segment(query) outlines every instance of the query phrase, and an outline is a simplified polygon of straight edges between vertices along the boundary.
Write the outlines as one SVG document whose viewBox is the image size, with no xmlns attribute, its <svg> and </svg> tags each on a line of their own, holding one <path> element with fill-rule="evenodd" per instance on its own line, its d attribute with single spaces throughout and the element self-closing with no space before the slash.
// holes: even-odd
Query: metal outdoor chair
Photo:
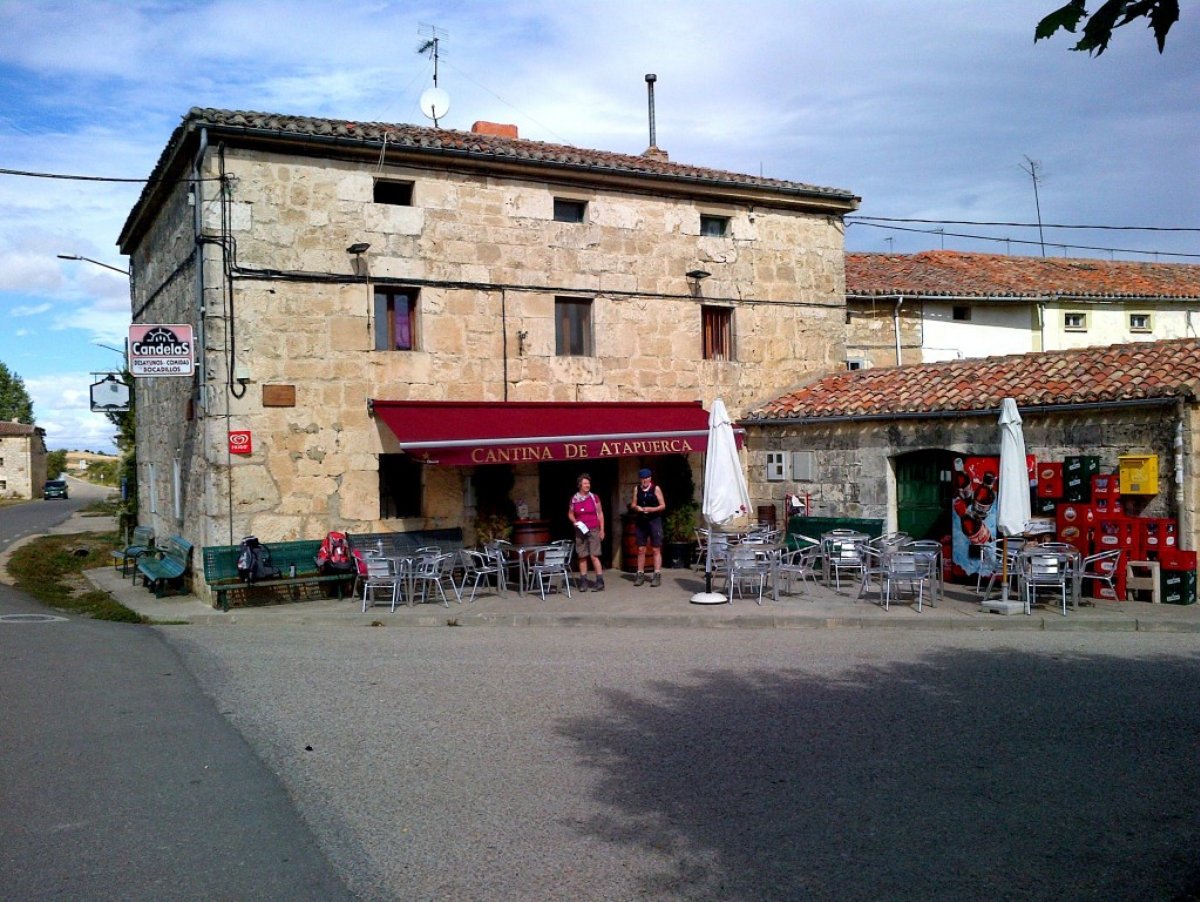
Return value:
<svg viewBox="0 0 1200 902">
<path fill-rule="evenodd" d="M 735 591 L 744 598 L 745 589 L 751 586 L 754 590 L 757 603 L 762 605 L 762 595 L 772 575 L 773 565 L 770 552 L 763 546 L 752 543 L 744 543 L 730 547 L 728 561 L 727 595 L 731 604 Z"/>
<path fill-rule="evenodd" d="M 929 571 L 930 595 L 930 606 L 935 606 L 935 601 L 941 600 L 944 594 L 944 550 L 941 542 L 929 539 L 906 542 L 900 550 L 916 553 L 924 559 Z"/>
<path fill-rule="evenodd" d="M 497 593 L 502 595 L 504 591 L 504 581 L 503 570 L 495 558 L 483 552 L 463 549 L 460 553 L 465 569 L 461 584 L 460 591 L 465 593 L 468 580 L 472 583 L 469 601 L 473 602 L 480 584 L 494 583 Z"/>
<path fill-rule="evenodd" d="M 869 544 L 860 546 L 863 559 L 862 580 L 856 597 L 856 601 L 869 592 L 873 581 L 878 582 L 881 602 L 883 597 L 885 568 L 884 560 L 888 551 L 873 545 Z"/>
<path fill-rule="evenodd" d="M 858 541 L 851 539 L 844 539 L 835 536 L 827 541 L 825 549 L 825 556 L 826 566 L 834 581 L 836 589 L 840 591 L 840 582 L 842 573 L 851 573 L 863 577 L 865 570 L 865 560 L 862 548 Z"/>
<path fill-rule="evenodd" d="M 1124 562 L 1122 557 L 1125 553 L 1123 549 L 1114 549 L 1090 555 L 1082 559 L 1079 575 L 1084 584 L 1093 588 L 1092 597 L 1101 597 L 1120 601 L 1125 600 L 1118 597 L 1116 583 L 1120 576 Z M 1106 594 L 1100 588 L 1101 584 L 1108 589 Z"/>
<path fill-rule="evenodd" d="M 544 548 L 533 562 L 529 572 L 529 581 L 537 585 L 540 597 L 544 602 L 548 588 L 552 591 L 556 582 L 567 597 L 571 598 L 571 576 L 569 568 L 570 549 L 561 545 L 552 545 Z"/>
<path fill-rule="evenodd" d="M 931 583 L 931 562 L 929 556 L 909 551 L 893 551 L 883 557 L 882 592 L 882 604 L 885 611 L 889 610 L 893 594 L 898 598 L 906 588 L 915 595 L 917 612 L 921 613 L 925 587 Z"/>
<path fill-rule="evenodd" d="M 1066 616 L 1068 598 L 1072 576 L 1069 556 L 1058 552 L 1047 552 L 1040 549 L 1024 551 L 1020 556 L 1020 584 L 1025 613 L 1030 614 L 1032 605 L 1035 603 L 1038 590 L 1050 589 L 1057 590 L 1060 596 L 1063 616 Z"/>
<path fill-rule="evenodd" d="M 810 545 L 810 546 L 793 550 L 782 555 L 777 571 L 777 577 L 785 593 L 791 595 L 793 583 L 798 580 L 803 590 L 811 583 L 815 584 L 820 574 L 820 546 Z"/>
<path fill-rule="evenodd" d="M 454 594 L 457 601 L 461 602 L 461 596 L 453 577 L 457 553 L 445 553 L 447 554 L 425 555 L 415 559 L 411 576 L 415 600 L 427 601 L 435 590 L 443 605 L 448 608 L 447 586 Z"/>
<path fill-rule="evenodd" d="M 373 556 L 364 558 L 367 574 L 358 578 L 362 593 L 362 612 L 366 612 L 368 608 L 379 603 L 380 594 L 385 592 L 384 603 L 390 603 L 390 609 L 394 612 L 400 593 L 400 576 L 393 561 L 387 558 Z"/>
</svg>

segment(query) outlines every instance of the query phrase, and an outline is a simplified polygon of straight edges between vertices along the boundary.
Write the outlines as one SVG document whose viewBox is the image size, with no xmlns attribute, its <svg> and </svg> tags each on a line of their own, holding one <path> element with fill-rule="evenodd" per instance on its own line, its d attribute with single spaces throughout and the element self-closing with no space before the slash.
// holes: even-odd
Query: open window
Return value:
<svg viewBox="0 0 1200 902">
<path fill-rule="evenodd" d="M 374 297 L 374 350 L 415 350 L 417 346 L 417 305 L 418 293 L 416 289 L 406 288 L 402 289 L 376 289 Z"/>
<path fill-rule="evenodd" d="M 373 199 L 374 203 L 402 206 L 411 206 L 413 199 L 413 181 L 396 181 L 379 179 L 374 182 Z"/>
</svg>

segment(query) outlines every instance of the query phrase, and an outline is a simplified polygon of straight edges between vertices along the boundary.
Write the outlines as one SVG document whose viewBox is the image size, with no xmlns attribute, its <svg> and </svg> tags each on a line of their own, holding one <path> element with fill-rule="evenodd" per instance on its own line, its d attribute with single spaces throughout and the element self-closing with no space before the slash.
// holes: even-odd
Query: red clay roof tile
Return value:
<svg viewBox="0 0 1200 902">
<path fill-rule="evenodd" d="M 1193 401 L 1200 397 L 1200 339 L 1173 340 L 841 372 L 829 375 L 799 390 L 776 399 L 747 415 L 746 421 L 783 421 L 812 418 L 856 418 L 939 411 L 972 411 L 997 409 L 1004 397 L 1012 397 L 1019 406 L 1032 407 L 1181 397 Z"/>
<path fill-rule="evenodd" d="M 1200 299 L 1200 265 L 1189 264 L 1022 257 L 950 251 L 930 251 L 914 254 L 846 253 L 846 291 L 849 298 L 890 296 L 1033 299 L 1051 297 L 1159 298 Z"/>
</svg>

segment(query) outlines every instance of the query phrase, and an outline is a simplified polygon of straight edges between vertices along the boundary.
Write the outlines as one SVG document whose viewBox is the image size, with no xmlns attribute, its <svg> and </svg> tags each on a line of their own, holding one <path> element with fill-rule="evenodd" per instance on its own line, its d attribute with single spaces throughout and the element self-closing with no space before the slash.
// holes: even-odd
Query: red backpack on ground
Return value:
<svg viewBox="0 0 1200 902">
<path fill-rule="evenodd" d="M 354 571 L 355 565 L 345 532 L 330 531 L 323 540 L 315 558 L 318 569 L 324 573 L 348 573 Z"/>
</svg>

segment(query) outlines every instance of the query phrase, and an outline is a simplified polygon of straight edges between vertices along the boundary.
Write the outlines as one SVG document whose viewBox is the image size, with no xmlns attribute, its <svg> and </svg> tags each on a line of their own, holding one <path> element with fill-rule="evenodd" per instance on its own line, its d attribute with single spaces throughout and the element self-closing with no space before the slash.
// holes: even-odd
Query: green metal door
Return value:
<svg viewBox="0 0 1200 902">
<path fill-rule="evenodd" d="M 952 461 L 952 453 L 935 450 L 927 450 L 904 455 L 896 459 L 897 509 L 897 529 L 916 539 L 930 538 L 941 539 L 949 528 L 949 482 L 943 480 L 948 477 Z"/>
</svg>

